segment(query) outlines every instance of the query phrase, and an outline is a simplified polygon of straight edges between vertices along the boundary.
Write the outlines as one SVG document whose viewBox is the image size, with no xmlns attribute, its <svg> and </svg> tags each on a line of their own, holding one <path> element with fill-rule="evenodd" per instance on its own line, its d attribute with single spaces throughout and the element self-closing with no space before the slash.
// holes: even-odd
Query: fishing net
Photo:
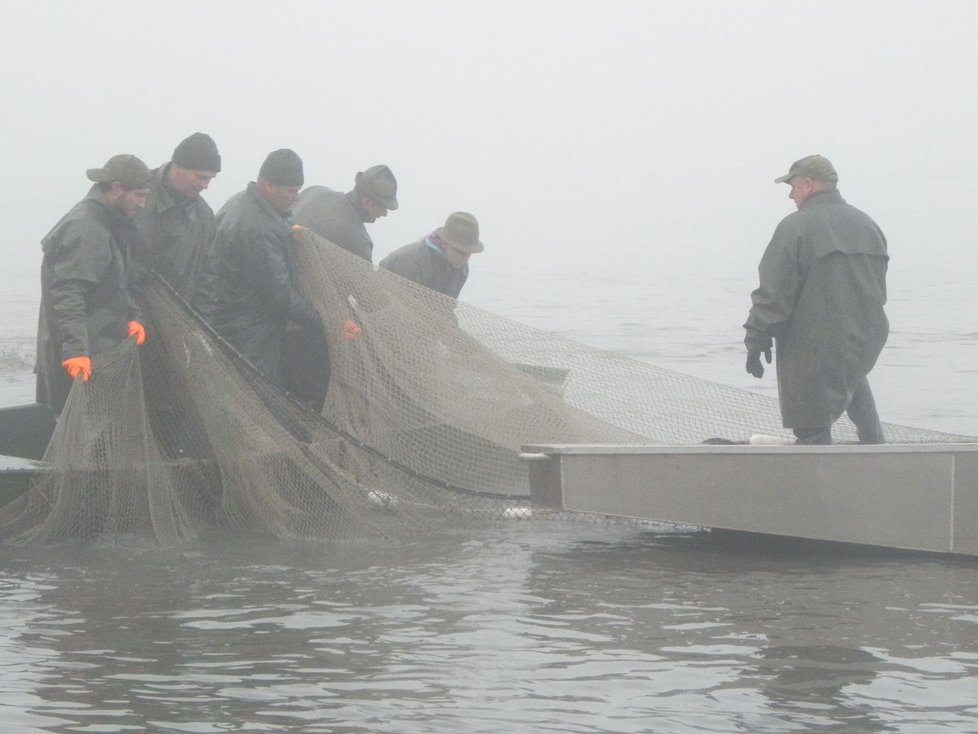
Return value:
<svg viewBox="0 0 978 734">
<path fill-rule="evenodd" d="M 133 534 L 171 545 L 216 528 L 284 538 L 375 539 L 441 527 L 529 516 L 528 466 L 518 456 L 523 445 L 547 443 L 613 443 L 694 444 L 717 439 L 741 442 L 758 433 L 791 438 L 781 426 L 777 401 L 751 392 L 720 385 L 591 348 L 494 315 L 404 280 L 302 230 L 294 234 L 297 285 L 324 316 L 330 384 L 322 411 L 314 411 L 266 380 L 158 280 L 145 293 L 148 341 L 139 348 L 129 339 L 95 361 L 92 380 L 75 383 L 30 491 L 0 510 L 0 537 L 12 542 L 59 542 L 94 536 Z M 964 440 L 957 436 L 886 424 L 887 441 L 901 443 Z M 855 428 L 844 418 L 834 428 L 836 441 L 856 441 Z M 358 322 L 363 333 L 348 340 L 343 323 Z"/>
</svg>

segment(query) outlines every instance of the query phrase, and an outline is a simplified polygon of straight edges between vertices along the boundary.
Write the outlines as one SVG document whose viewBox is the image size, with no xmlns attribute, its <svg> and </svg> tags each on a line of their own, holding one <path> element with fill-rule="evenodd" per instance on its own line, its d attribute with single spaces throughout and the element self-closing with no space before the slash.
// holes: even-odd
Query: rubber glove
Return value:
<svg viewBox="0 0 978 734">
<path fill-rule="evenodd" d="M 762 350 L 753 350 L 749 350 L 747 355 L 746 364 L 746 372 L 758 379 L 762 377 L 765 371 L 761 361 L 761 356 Z M 763 353 L 767 363 L 770 364 L 772 360 L 772 353 L 770 348 L 763 350 Z"/>
<path fill-rule="evenodd" d="M 346 320 L 343 324 L 343 338 L 348 341 L 356 340 L 362 333 L 362 329 L 354 320 Z"/>
<path fill-rule="evenodd" d="M 145 343 L 146 339 L 146 333 L 144 325 L 137 321 L 128 321 L 128 335 L 136 337 L 136 344 L 141 345 Z"/>
<path fill-rule="evenodd" d="M 80 374 L 83 381 L 87 382 L 92 374 L 92 368 L 90 356 L 83 355 L 69 358 L 63 361 L 62 365 L 66 372 L 75 380 Z"/>
</svg>

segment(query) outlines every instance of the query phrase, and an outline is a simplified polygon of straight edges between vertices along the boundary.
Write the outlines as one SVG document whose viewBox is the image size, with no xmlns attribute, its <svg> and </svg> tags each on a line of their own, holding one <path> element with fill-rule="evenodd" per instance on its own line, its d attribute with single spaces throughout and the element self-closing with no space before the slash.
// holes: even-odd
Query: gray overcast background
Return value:
<svg viewBox="0 0 978 734">
<path fill-rule="evenodd" d="M 794 159 L 816 151 L 832 158 L 840 172 L 843 195 L 876 217 L 892 239 L 938 247 L 943 237 L 972 237 L 978 163 L 978 2 L 649 2 L 462 1 L 362 2 L 2 2 L 3 161 L 8 183 L 3 201 L 5 249 L 37 262 L 37 240 L 88 188 L 83 172 L 118 152 L 133 152 L 153 167 L 167 160 L 177 142 L 195 129 L 211 133 L 223 154 L 224 169 L 205 196 L 215 209 L 255 175 L 267 151 L 293 147 L 305 160 L 307 183 L 347 188 L 355 172 L 376 162 L 388 162 L 399 179 L 402 208 L 371 229 L 381 255 L 440 224 L 450 210 L 467 209 L 479 216 L 488 248 L 483 263 L 533 260 L 557 261 L 570 251 L 577 257 L 638 258 L 643 262 L 678 249 L 691 257 L 709 257 L 715 248 L 735 248 L 755 263 L 777 220 L 791 210 L 786 188 L 770 183 Z"/>
<path fill-rule="evenodd" d="M 2 158 L 7 183 L 2 202 L 7 277 L 37 277 L 40 238 L 89 187 L 83 172 L 118 152 L 133 152 L 153 167 L 167 161 L 176 143 L 197 129 L 213 135 L 223 156 L 223 170 L 204 196 L 215 209 L 253 178 L 268 151 L 291 146 L 305 159 L 306 183 L 349 189 L 356 170 L 387 162 L 399 180 L 401 209 L 372 226 L 376 259 L 435 228 L 451 210 L 468 209 L 479 217 L 487 250 L 473 261 L 473 277 L 505 299 L 508 280 L 487 275 L 527 266 L 581 271 L 616 266 L 644 275 L 653 290 L 677 260 L 696 266 L 736 258 L 749 282 L 777 220 L 793 210 L 786 187 L 771 183 L 797 157 L 818 152 L 835 161 L 844 197 L 875 217 L 889 237 L 893 258 L 890 296 L 930 267 L 937 288 L 972 280 L 978 265 L 974 246 L 978 195 L 978 2 L 832 1 L 805 4 L 776 1 L 558 2 L 554 1 L 238 2 L 0 2 L 0 73 L 3 79 Z M 750 286 L 732 313 L 723 314 L 732 344 L 740 342 Z M 689 299 L 710 299 L 710 283 L 692 279 Z"/>
</svg>

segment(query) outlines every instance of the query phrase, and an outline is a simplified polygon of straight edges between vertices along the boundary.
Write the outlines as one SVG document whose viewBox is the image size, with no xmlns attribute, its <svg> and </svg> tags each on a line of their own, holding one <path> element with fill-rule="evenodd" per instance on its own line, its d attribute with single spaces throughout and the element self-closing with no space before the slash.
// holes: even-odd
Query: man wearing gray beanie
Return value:
<svg viewBox="0 0 978 734">
<path fill-rule="evenodd" d="M 212 209 L 200 195 L 221 170 L 221 159 L 216 144 L 210 136 L 198 131 L 179 143 L 175 149 L 169 162 L 154 170 L 145 208 L 137 214 L 137 223 L 145 237 L 139 246 L 133 248 L 133 259 L 143 285 L 150 269 L 159 273 L 179 295 L 193 306 L 201 299 L 202 275 L 209 247 L 215 232 L 215 216 Z"/>
<path fill-rule="evenodd" d="M 291 149 L 280 149 L 268 154 L 260 169 L 258 178 L 228 200 L 217 214 L 217 229 L 207 277 L 213 284 L 213 299 L 201 305 L 201 313 L 218 332 L 272 382 L 287 389 L 312 408 L 321 408 L 326 393 L 323 386 L 321 395 L 298 395 L 287 382 L 283 359 L 283 344 L 288 330 L 299 331 L 306 339 L 310 349 L 321 349 L 325 344 L 323 321 L 313 304 L 297 289 L 294 278 L 295 267 L 291 250 L 291 209 L 298 197 L 304 178 L 301 158 Z"/>
</svg>

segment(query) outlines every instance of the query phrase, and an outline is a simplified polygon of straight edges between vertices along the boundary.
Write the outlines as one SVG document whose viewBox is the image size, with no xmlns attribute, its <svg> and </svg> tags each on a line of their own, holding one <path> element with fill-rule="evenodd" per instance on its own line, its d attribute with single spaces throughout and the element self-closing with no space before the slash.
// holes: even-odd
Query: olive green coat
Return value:
<svg viewBox="0 0 978 734">
<path fill-rule="evenodd" d="M 776 362 L 781 410 L 785 428 L 807 428 L 831 425 L 845 411 L 860 380 L 871 371 L 888 337 L 888 321 L 884 312 L 886 298 L 887 244 L 882 231 L 868 215 L 846 203 L 837 190 L 815 193 L 806 200 L 801 209 L 781 220 L 759 266 L 760 285 L 752 294 L 752 307 L 745 325 L 747 349 L 764 350 L 776 342 Z"/>
<path fill-rule="evenodd" d="M 342 193 L 323 186 L 310 186 L 303 190 L 293 211 L 292 218 L 295 223 L 312 230 L 321 237 L 342 248 L 368 261 L 372 261 L 373 242 L 365 227 L 365 221 L 373 221 L 357 202 L 357 198 L 353 192 Z"/>
<path fill-rule="evenodd" d="M 139 269 L 140 286 L 147 275 L 144 271 L 151 270 L 157 271 L 183 299 L 195 306 L 199 303 L 198 292 L 202 286 L 204 269 L 210 247 L 216 232 L 215 216 L 210 206 L 200 196 L 181 197 L 169 188 L 165 183 L 170 164 L 166 164 L 153 172 L 145 207 L 136 213 L 135 220 L 144 236 L 131 253 L 134 267 Z"/>
<path fill-rule="evenodd" d="M 452 298 L 457 299 L 467 279 L 469 271 L 467 263 L 455 268 L 442 251 L 427 238 L 418 241 L 400 248 L 389 254 L 379 263 L 379 267 Z"/>
<path fill-rule="evenodd" d="M 78 356 L 96 357 L 128 337 L 128 321 L 143 321 L 142 315 L 131 295 L 128 264 L 130 250 L 140 236 L 135 224 L 107 202 L 97 185 L 92 187 L 87 196 L 70 210 L 42 240 L 41 293 L 36 362 L 36 400 L 60 412 L 66 401 L 72 382 L 62 367 L 63 360 Z"/>
</svg>

